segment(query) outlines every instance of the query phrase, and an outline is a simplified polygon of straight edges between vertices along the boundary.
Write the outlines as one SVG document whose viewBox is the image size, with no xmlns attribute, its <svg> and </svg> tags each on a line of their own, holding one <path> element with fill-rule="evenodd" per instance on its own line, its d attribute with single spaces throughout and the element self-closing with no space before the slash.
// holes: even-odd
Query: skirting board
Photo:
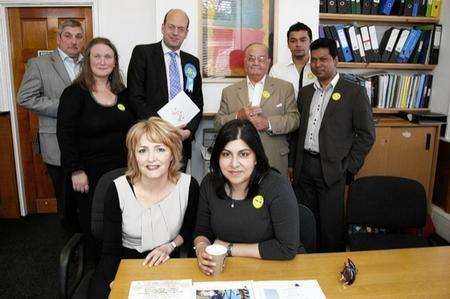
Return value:
<svg viewBox="0 0 450 299">
<path fill-rule="evenodd" d="M 448 214 L 438 206 L 432 205 L 432 215 L 431 215 L 433 223 L 435 227 L 436 231 L 437 234 L 448 242 L 450 242 L 450 214 Z"/>
</svg>

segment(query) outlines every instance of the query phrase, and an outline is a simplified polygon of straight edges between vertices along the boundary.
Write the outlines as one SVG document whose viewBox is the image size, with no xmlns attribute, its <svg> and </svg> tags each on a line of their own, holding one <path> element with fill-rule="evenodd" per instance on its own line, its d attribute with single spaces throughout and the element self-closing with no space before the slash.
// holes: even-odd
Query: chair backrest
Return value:
<svg viewBox="0 0 450 299">
<path fill-rule="evenodd" d="M 418 182 L 414 180 L 400 177 L 382 176 L 372 176 L 370 177 L 363 177 L 356 180 L 350 186 L 347 204 L 347 223 L 365 225 L 378 228 L 396 229 L 407 228 L 421 228 L 425 226 L 427 210 L 426 193 L 424 187 Z"/>
<path fill-rule="evenodd" d="M 317 243 L 316 228 L 316 221 L 313 212 L 307 207 L 302 204 L 298 204 L 299 214 L 300 238 L 300 240 L 304 246 L 307 253 L 311 253 L 316 252 L 317 246 L 316 241 Z"/>
<path fill-rule="evenodd" d="M 118 168 L 120 169 L 115 169 L 104 174 L 102 176 L 99 180 L 95 189 L 92 202 L 91 219 L 91 231 L 95 239 L 99 241 L 103 241 L 103 221 L 104 203 L 107 190 L 111 183 L 117 178 L 124 174 L 127 168 Z"/>
</svg>

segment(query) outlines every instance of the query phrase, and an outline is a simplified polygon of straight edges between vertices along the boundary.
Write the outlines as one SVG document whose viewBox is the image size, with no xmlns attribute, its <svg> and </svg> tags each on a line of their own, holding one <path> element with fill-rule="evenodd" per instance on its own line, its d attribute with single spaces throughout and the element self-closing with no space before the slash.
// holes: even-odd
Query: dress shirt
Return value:
<svg viewBox="0 0 450 299">
<path fill-rule="evenodd" d="M 184 90 L 183 72 L 181 62 L 180 53 L 180 49 L 174 51 L 169 48 L 165 45 L 164 41 L 161 42 L 161 43 L 164 55 L 166 74 L 168 93 L 170 96 L 170 83 L 169 70 L 171 58 L 169 53 L 173 52 L 177 53 L 176 57 L 177 65 L 179 73 L 181 90 Z"/>
<path fill-rule="evenodd" d="M 58 51 L 61 58 L 64 64 L 65 68 L 66 69 L 70 79 L 72 81 L 77 77 L 80 71 L 81 62 L 83 58 L 83 54 L 79 54 L 79 55 L 76 61 L 60 49 L 58 47 Z"/>
<path fill-rule="evenodd" d="M 299 85 L 299 81 L 300 75 L 295 65 L 292 60 L 288 63 L 278 63 L 272 66 L 271 71 L 270 69 L 269 75 L 272 77 L 278 78 L 289 82 L 293 84 L 294 88 L 294 93 L 296 100 L 298 97 Z M 316 78 L 311 71 L 309 61 L 304 67 L 303 74 L 302 87 L 313 83 Z"/>
<path fill-rule="evenodd" d="M 260 106 L 261 98 L 263 93 L 266 75 L 260 81 L 254 84 L 252 83 L 248 77 L 247 78 L 248 95 L 249 103 L 253 106 Z"/>
<path fill-rule="evenodd" d="M 319 143 L 319 133 L 323 116 L 330 99 L 330 98 L 339 79 L 339 73 L 337 73 L 330 83 L 323 89 L 321 85 L 318 80 L 315 80 L 314 83 L 315 92 L 311 102 L 309 115 L 308 124 L 304 146 L 306 150 L 317 152 L 320 152 Z"/>
</svg>

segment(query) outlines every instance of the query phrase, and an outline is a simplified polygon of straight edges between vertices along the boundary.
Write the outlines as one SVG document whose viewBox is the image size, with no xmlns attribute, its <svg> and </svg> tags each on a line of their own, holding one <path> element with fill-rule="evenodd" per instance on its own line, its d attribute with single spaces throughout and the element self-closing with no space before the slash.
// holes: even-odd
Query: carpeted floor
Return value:
<svg viewBox="0 0 450 299">
<path fill-rule="evenodd" d="M 56 214 L 41 214 L 37 215 L 30 215 L 24 218 L 17 220 L 10 220 L 0 219 L 0 298 L 57 298 L 58 294 L 58 279 L 57 275 L 59 259 L 59 254 L 62 248 L 68 240 L 70 236 L 62 227 Z"/>
</svg>

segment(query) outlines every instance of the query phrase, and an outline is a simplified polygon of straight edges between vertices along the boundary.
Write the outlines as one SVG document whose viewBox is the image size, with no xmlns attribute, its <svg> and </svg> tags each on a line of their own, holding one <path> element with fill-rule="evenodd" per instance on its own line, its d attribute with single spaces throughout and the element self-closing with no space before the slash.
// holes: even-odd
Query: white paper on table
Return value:
<svg viewBox="0 0 450 299">
<path fill-rule="evenodd" d="M 257 299 L 324 299 L 326 298 L 317 280 L 300 280 L 296 281 L 254 281 L 253 284 L 254 291 Z"/>
<path fill-rule="evenodd" d="M 187 279 L 185 280 L 161 280 L 139 281 L 132 281 L 129 292 L 128 299 L 194 299 L 194 292 L 192 286 L 192 280 Z"/>
<path fill-rule="evenodd" d="M 185 125 L 191 121 L 200 111 L 200 110 L 184 91 L 179 92 L 179 93 L 157 112 L 160 117 L 175 126 Z"/>
<path fill-rule="evenodd" d="M 233 298 L 246 299 L 253 299 L 255 298 L 252 285 L 252 281 L 218 281 L 216 282 L 193 282 L 193 288 L 196 296 L 195 298 L 228 298 L 235 299 Z"/>
</svg>

